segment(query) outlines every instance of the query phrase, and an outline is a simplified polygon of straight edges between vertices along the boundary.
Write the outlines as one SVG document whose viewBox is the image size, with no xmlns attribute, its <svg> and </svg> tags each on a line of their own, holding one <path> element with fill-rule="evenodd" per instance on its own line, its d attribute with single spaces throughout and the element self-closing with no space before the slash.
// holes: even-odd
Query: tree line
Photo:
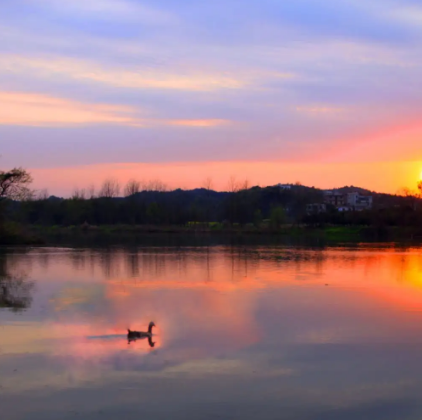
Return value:
<svg viewBox="0 0 422 420">
<path fill-rule="evenodd" d="M 310 225 L 336 224 L 345 225 L 422 226 L 422 209 L 420 196 L 422 192 L 422 183 L 419 183 L 417 192 L 400 195 L 374 194 L 374 209 L 357 212 L 340 212 L 333 207 L 328 206 L 325 213 L 307 214 L 307 204 L 324 202 L 324 195 L 322 190 L 296 184 L 287 190 L 277 186 L 267 187 L 250 187 L 247 181 L 238 182 L 233 176 L 229 181 L 228 191 L 220 192 L 212 190 L 212 182 L 210 178 L 204 181 L 202 187 L 194 190 L 170 189 L 160 181 L 152 181 L 145 183 L 132 179 L 122 188 L 115 179 L 106 179 L 97 191 L 92 187 L 84 189 L 75 189 L 71 197 L 65 199 L 47 195 L 46 191 L 35 193 L 30 190 L 31 176 L 24 169 L 19 168 L 6 172 L 0 172 L 0 221 L 8 220 L 22 224 L 33 224 L 50 226 L 105 225 L 125 224 L 136 225 L 163 225 L 210 224 L 231 225 L 235 224 L 260 226 L 264 224 L 276 228 L 286 223 L 302 223 Z"/>
<path fill-rule="evenodd" d="M 64 226 L 85 224 L 92 225 L 111 225 L 116 224 L 185 225 L 190 223 L 253 224 L 257 225 L 265 221 L 277 226 L 292 220 L 298 215 L 304 215 L 308 201 L 321 201 L 322 191 L 297 185 L 291 190 L 283 190 L 278 187 L 250 187 L 248 181 L 239 181 L 234 177 L 229 178 L 227 192 L 217 192 L 212 189 L 212 178 L 206 178 L 202 187 L 194 190 L 170 189 L 158 179 L 145 183 L 132 179 L 122 188 L 116 180 L 111 178 L 104 181 L 98 190 L 93 187 L 82 189 L 75 189 L 70 197 L 65 199 L 51 196 L 45 191 L 29 193 L 28 186 L 32 178 L 23 170 L 19 168 L 21 178 L 13 177 L 15 194 L 3 194 L 5 206 L 3 214 L 8 220 L 25 224 L 56 225 Z M 2 177 L 8 175 L 4 172 L 0 174 L 0 186 Z"/>
<path fill-rule="evenodd" d="M 259 224 L 267 219 L 276 225 L 284 224 L 294 214 L 303 214 L 306 208 L 307 194 L 298 191 L 294 192 L 281 191 L 275 187 L 262 188 L 254 187 L 247 190 L 232 192 L 218 192 L 206 189 L 162 191 L 141 191 L 126 197 L 105 196 L 84 198 L 80 195 L 65 199 L 53 197 L 38 198 L 24 201 L 10 201 L 7 207 L 7 219 L 24 224 L 59 225 L 80 225 L 84 224 L 95 225 L 129 224 L 138 225 L 146 224 L 153 225 L 185 225 L 191 223 L 213 223 L 231 224 L 236 223 L 243 224 L 250 223 Z"/>
</svg>

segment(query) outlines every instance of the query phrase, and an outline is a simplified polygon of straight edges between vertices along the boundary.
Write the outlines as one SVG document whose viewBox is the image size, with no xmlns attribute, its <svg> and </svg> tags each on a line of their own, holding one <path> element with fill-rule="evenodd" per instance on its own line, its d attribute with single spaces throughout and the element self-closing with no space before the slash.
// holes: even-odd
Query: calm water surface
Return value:
<svg viewBox="0 0 422 420">
<path fill-rule="evenodd" d="M 4 420 L 94 419 L 310 419 L 421 420 L 422 411 L 422 248 L 405 248 L 386 245 L 316 249 L 269 246 L 153 247 L 3 249 L 0 254 L 0 416 Z M 127 344 L 126 329 L 145 330 L 152 319 L 156 324 L 153 348 L 146 339 Z"/>
</svg>

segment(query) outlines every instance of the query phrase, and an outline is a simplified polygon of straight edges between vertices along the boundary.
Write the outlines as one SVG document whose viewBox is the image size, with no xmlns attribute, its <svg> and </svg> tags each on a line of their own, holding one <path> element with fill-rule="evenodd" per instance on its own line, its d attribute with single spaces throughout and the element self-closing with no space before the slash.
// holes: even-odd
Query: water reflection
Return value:
<svg viewBox="0 0 422 420">
<path fill-rule="evenodd" d="M 128 337 L 128 344 L 134 343 L 138 341 L 139 340 L 144 340 L 148 341 L 148 345 L 152 348 L 155 346 L 155 342 L 153 341 L 152 337 L 146 337 L 138 338 Z"/>
<path fill-rule="evenodd" d="M 127 335 L 111 334 L 107 335 L 103 335 L 91 336 L 85 337 L 89 340 L 99 340 L 108 341 L 117 340 L 121 341 L 124 339 L 128 340 L 126 341 L 129 346 L 131 343 L 135 343 L 139 341 L 143 341 L 148 342 L 148 344 L 152 349 L 155 345 L 155 342 L 153 341 L 153 337 L 135 337 Z"/>
<path fill-rule="evenodd" d="M 5 284 L 7 302 L 14 296 L 28 298 L 26 310 L 18 315 L 0 310 L 0 321 L 3 325 L 0 346 L 0 403 L 10 419 L 73 418 L 75 406 L 85 418 L 98 418 L 94 406 L 103 411 L 102 418 L 152 416 L 162 418 L 280 418 L 301 418 L 315 420 L 324 418 L 419 419 L 422 409 L 418 402 L 422 371 L 420 356 L 422 349 L 422 262 L 420 248 L 400 248 L 393 245 L 316 249 L 241 245 L 237 247 L 141 247 L 97 249 L 36 248 L 28 252 L 16 250 L 2 256 L 0 284 Z M 158 326 L 152 337 L 134 340 L 127 336 L 127 330 L 142 331 L 152 318 Z M 18 283 L 19 273 L 26 273 L 25 281 Z M 13 288 L 6 279 L 14 279 Z"/>
<path fill-rule="evenodd" d="M 11 274 L 10 270 L 14 269 L 8 266 L 6 256 L 0 256 L 0 308 L 5 308 L 17 312 L 23 311 L 29 308 L 32 302 L 32 295 L 34 284 L 26 279 L 25 274 Z"/>
</svg>

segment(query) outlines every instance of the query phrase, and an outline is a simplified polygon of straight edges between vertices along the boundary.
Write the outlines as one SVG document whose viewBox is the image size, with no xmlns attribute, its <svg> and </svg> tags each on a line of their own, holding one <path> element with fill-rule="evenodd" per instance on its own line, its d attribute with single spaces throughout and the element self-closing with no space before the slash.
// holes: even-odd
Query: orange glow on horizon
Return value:
<svg viewBox="0 0 422 420">
<path fill-rule="evenodd" d="M 268 186 L 280 183 L 294 183 L 298 181 L 307 186 L 313 186 L 324 189 L 353 185 L 379 192 L 395 193 L 403 187 L 415 188 L 415 180 L 420 176 L 421 161 L 350 163 L 309 163 L 287 162 L 246 162 L 225 161 L 221 162 L 187 162 L 165 163 L 116 163 L 56 168 L 29 168 L 35 180 L 34 185 L 36 189 L 47 188 L 50 194 L 69 197 L 75 188 L 89 188 L 93 183 L 98 190 L 103 181 L 111 176 L 119 181 L 123 185 L 130 179 L 136 179 L 146 182 L 157 179 L 163 182 L 170 189 L 180 188 L 185 189 L 200 188 L 205 179 L 211 178 L 213 189 L 218 190 L 228 190 L 230 176 L 235 175 L 238 181 L 248 180 L 250 185 Z"/>
</svg>

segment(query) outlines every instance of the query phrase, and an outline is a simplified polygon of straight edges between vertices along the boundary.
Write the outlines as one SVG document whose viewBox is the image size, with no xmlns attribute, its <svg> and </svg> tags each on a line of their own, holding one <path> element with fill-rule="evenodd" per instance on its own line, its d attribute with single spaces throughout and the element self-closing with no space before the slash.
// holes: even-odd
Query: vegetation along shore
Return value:
<svg viewBox="0 0 422 420">
<path fill-rule="evenodd" d="M 93 234 L 141 234 L 148 233 L 209 234 L 218 233 L 241 234 L 309 235 L 348 239 L 382 238 L 391 239 L 398 238 L 413 239 L 422 238 L 422 215 L 421 184 L 416 192 L 405 191 L 396 195 L 382 194 L 351 186 L 328 191 L 296 184 L 261 187 L 250 187 L 246 184 L 234 185 L 230 191 L 221 192 L 206 188 L 167 191 L 160 183 L 147 189 L 142 189 L 139 183 L 132 181 L 127 184 L 123 198 L 112 180 L 107 180 L 97 194 L 78 190 L 70 198 L 64 198 L 35 193 L 30 190 L 31 176 L 25 170 L 18 168 L 7 172 L 0 172 L 0 244 L 41 243 L 44 238 L 52 235 Z"/>
</svg>

